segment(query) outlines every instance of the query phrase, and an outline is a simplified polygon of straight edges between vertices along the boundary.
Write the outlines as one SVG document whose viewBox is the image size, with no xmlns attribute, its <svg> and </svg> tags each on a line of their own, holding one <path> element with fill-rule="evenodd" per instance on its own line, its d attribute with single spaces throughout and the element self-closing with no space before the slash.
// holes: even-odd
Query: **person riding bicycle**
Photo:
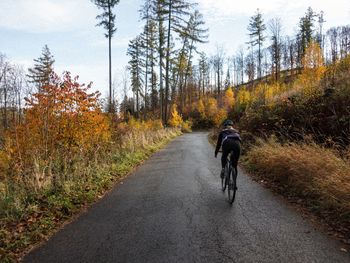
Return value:
<svg viewBox="0 0 350 263">
<path fill-rule="evenodd" d="M 230 152 L 233 152 L 232 160 L 232 164 L 236 169 L 240 155 L 241 147 L 240 148 L 241 138 L 238 131 L 233 128 L 233 121 L 228 119 L 223 124 L 224 128 L 219 134 L 217 143 L 215 151 L 215 158 L 216 158 L 219 151 L 220 147 L 222 147 L 222 154 L 221 161 L 222 167 L 221 176 L 222 178 L 224 174 L 224 170 L 227 160 L 227 158 Z"/>
</svg>

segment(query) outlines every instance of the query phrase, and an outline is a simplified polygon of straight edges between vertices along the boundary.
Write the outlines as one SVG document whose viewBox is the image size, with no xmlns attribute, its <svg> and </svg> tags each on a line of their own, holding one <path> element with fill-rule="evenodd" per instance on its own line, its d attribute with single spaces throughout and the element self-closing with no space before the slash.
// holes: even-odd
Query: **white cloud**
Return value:
<svg viewBox="0 0 350 263">
<path fill-rule="evenodd" d="M 216 18 L 239 15 L 243 15 L 244 16 L 253 14 L 258 7 L 262 10 L 268 10 L 277 9 L 286 1 L 278 0 L 271 0 L 267 1 L 255 0 L 247 0 L 238 2 L 231 0 L 200 0 L 199 2 L 200 6 L 207 14 L 216 16 Z"/>
<path fill-rule="evenodd" d="M 326 20 L 327 20 L 329 26 L 348 24 L 350 20 L 350 1 L 346 0 L 292 0 L 294 1 L 286 0 L 270 0 L 266 1 L 256 0 L 246 0 L 242 1 L 228 0 L 199 0 L 199 6 L 209 23 L 221 23 L 227 20 L 233 20 L 239 17 L 244 17 L 248 18 L 256 13 L 257 8 L 259 8 L 263 14 L 265 18 L 279 17 L 283 19 L 286 28 L 289 32 L 295 26 L 299 18 L 305 13 L 307 8 L 310 6 L 317 12 L 324 11 Z"/>
<path fill-rule="evenodd" d="M 40 33 L 66 31 L 72 30 L 86 26 L 86 22 L 93 23 L 95 23 L 96 9 L 90 1 L 82 0 L 15 0 L 0 0 L 0 27 L 11 29 Z"/>
</svg>

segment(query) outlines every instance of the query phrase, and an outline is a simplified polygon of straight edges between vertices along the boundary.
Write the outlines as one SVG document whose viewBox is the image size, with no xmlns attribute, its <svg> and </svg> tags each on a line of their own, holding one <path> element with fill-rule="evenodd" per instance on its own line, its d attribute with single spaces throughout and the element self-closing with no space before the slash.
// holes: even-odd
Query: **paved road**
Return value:
<svg viewBox="0 0 350 263">
<path fill-rule="evenodd" d="M 207 133 L 194 133 L 181 136 L 151 158 L 134 173 L 74 222 L 68 225 L 48 241 L 45 245 L 26 256 L 23 262 L 162 262 L 314 262 L 350 262 L 350 255 L 340 251 L 341 244 L 316 231 L 311 225 L 281 200 L 240 172 L 238 181 L 239 189 L 236 201 L 232 207 L 225 201 L 225 197 L 219 189 L 219 160 L 213 157 L 213 147 L 207 142 Z"/>
</svg>

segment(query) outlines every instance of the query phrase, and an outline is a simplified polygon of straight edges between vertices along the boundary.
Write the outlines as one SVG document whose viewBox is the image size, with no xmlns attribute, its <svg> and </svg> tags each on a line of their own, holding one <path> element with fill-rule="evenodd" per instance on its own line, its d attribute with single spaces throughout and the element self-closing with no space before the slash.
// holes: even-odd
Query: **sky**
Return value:
<svg viewBox="0 0 350 263">
<path fill-rule="evenodd" d="M 107 96 L 108 84 L 108 42 L 104 35 L 104 29 L 95 26 L 97 22 L 95 18 L 101 11 L 89 0 L 0 0 L 0 53 L 4 54 L 13 63 L 21 65 L 26 69 L 34 64 L 33 59 L 38 58 L 44 45 L 48 45 L 55 59 L 54 67 L 56 72 L 60 74 L 64 71 L 70 71 L 74 76 L 79 75 L 80 82 L 85 83 L 93 82 L 93 89 L 101 91 L 102 95 Z M 324 27 L 326 31 L 330 27 L 350 24 L 350 0 L 263 0 L 247 0 L 243 1 L 231 0 L 197 0 L 199 10 L 203 15 L 209 30 L 209 43 L 200 45 L 198 49 L 205 52 L 209 55 L 214 53 L 217 46 L 222 46 L 228 56 L 232 56 L 236 51 L 248 41 L 247 25 L 251 16 L 255 14 L 258 7 L 262 13 L 266 23 L 273 18 L 280 18 L 282 22 L 284 35 L 295 35 L 299 19 L 310 5 L 317 12 L 324 11 L 325 22 Z M 120 0 L 119 6 L 115 7 L 117 31 L 112 41 L 112 52 L 113 76 L 117 85 L 121 83 L 121 75 L 128 61 L 126 53 L 129 40 L 133 39 L 142 29 L 142 22 L 139 18 L 139 13 L 143 0 Z M 118 93 L 121 94 L 121 86 Z"/>
</svg>

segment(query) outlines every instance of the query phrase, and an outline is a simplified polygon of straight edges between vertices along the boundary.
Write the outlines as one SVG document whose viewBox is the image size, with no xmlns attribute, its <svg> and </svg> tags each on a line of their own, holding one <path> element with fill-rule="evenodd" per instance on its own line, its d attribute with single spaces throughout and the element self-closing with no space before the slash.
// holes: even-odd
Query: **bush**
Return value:
<svg viewBox="0 0 350 263">
<path fill-rule="evenodd" d="M 285 194 L 290 194 L 305 199 L 313 209 L 321 214 L 333 215 L 340 218 L 342 222 L 348 224 L 350 219 L 350 163 L 348 159 L 342 159 L 333 151 L 313 143 L 307 144 L 288 143 L 284 144 L 277 143 L 273 138 L 267 141 L 261 141 L 248 152 L 245 158 L 245 162 L 250 170 L 259 174 L 265 179 L 282 187 L 281 191 Z"/>
</svg>

